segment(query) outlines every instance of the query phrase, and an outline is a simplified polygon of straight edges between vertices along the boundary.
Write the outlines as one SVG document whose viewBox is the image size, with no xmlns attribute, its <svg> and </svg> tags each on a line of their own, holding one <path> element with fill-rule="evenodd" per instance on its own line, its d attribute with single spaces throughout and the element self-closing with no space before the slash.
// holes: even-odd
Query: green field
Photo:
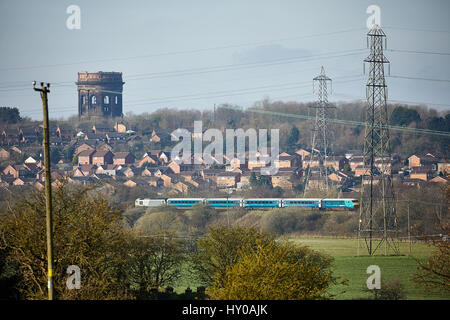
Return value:
<svg viewBox="0 0 450 320">
<path fill-rule="evenodd" d="M 403 284 L 405 293 L 407 299 L 422 300 L 431 299 L 435 300 L 450 299 L 450 296 L 443 293 L 427 293 L 423 288 L 412 281 L 411 279 L 416 271 L 417 264 L 414 258 L 419 259 L 425 259 L 432 251 L 433 249 L 422 243 L 413 243 L 411 247 L 411 255 L 409 252 L 409 244 L 405 242 L 399 244 L 400 252 L 401 256 L 383 256 L 384 250 L 383 248 L 378 249 L 375 256 L 368 256 L 365 248 L 361 247 L 360 256 L 357 256 L 357 239 L 297 237 L 288 240 L 299 244 L 307 246 L 315 250 L 331 255 L 334 259 L 334 275 L 348 280 L 348 286 L 335 286 L 330 289 L 330 293 L 338 295 L 334 299 L 357 299 L 370 297 L 370 295 L 362 290 L 366 285 L 366 281 L 369 276 L 366 272 L 367 267 L 371 265 L 376 265 L 380 267 L 382 278 L 387 280 L 396 278 Z M 189 270 L 186 266 L 183 271 L 183 275 L 174 288 L 181 294 L 188 285 L 194 292 L 197 284 L 192 278 Z"/>
<path fill-rule="evenodd" d="M 450 299 L 450 296 L 442 293 L 428 293 L 421 287 L 411 280 L 416 270 L 417 265 L 415 259 L 425 259 L 432 251 L 433 249 L 422 243 L 413 243 L 411 247 L 411 255 L 409 252 L 409 244 L 405 242 L 399 244 L 400 256 L 384 256 L 384 248 L 379 248 L 374 256 L 368 256 L 367 251 L 363 246 L 360 250 L 360 256 L 357 256 L 357 239 L 317 238 L 291 238 L 290 240 L 318 251 L 331 255 L 334 259 L 334 275 L 348 279 L 348 286 L 336 286 L 330 289 L 330 293 L 337 294 L 336 299 L 351 299 L 366 298 L 371 295 L 364 292 L 363 289 L 369 276 L 366 272 L 367 267 L 371 265 L 376 265 L 380 267 L 382 278 L 387 280 L 396 278 L 403 284 L 407 299 L 415 299 L 419 300 L 430 299 Z"/>
</svg>

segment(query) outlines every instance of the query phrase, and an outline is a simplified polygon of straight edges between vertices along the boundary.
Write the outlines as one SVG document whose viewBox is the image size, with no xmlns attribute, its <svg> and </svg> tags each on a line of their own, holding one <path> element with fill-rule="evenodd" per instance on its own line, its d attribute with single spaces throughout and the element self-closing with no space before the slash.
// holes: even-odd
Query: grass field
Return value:
<svg viewBox="0 0 450 320">
<path fill-rule="evenodd" d="M 387 280 L 396 278 L 403 284 L 407 299 L 425 300 L 426 299 L 450 299 L 450 296 L 443 293 L 427 293 L 423 288 L 415 283 L 411 279 L 416 271 L 417 265 L 414 259 L 424 259 L 432 252 L 432 248 L 422 243 L 413 243 L 411 247 L 411 255 L 409 252 L 409 244 L 405 242 L 399 244 L 400 256 L 383 256 L 384 248 L 379 248 L 374 256 L 368 256 L 366 248 L 361 247 L 360 252 L 360 256 L 357 256 L 357 239 L 315 238 L 292 238 L 288 240 L 310 247 L 312 249 L 331 255 L 334 259 L 334 275 L 348 279 L 348 286 L 336 286 L 330 289 L 330 293 L 337 294 L 336 299 L 351 299 L 366 298 L 371 295 L 362 290 L 366 285 L 366 281 L 369 276 L 366 272 L 367 267 L 371 265 L 376 265 L 380 267 L 382 278 Z"/>
<path fill-rule="evenodd" d="M 338 295 L 334 298 L 341 300 L 367 298 L 371 296 L 363 290 L 366 285 L 366 280 L 370 275 L 366 273 L 367 266 L 376 265 L 380 267 L 382 278 L 387 280 L 396 278 L 403 284 L 406 295 L 406 299 L 423 300 L 441 300 L 443 299 L 450 300 L 450 296 L 443 293 L 427 293 L 423 288 L 412 281 L 411 279 L 416 271 L 417 265 L 415 259 L 424 259 L 432 252 L 432 248 L 422 243 L 413 243 L 411 247 L 411 255 L 409 252 L 409 244 L 405 242 L 399 244 L 400 256 L 383 256 L 384 250 L 383 248 L 378 249 L 375 256 L 368 256 L 365 248 L 361 247 L 360 252 L 360 256 L 357 256 L 357 239 L 298 237 L 296 238 L 289 238 L 288 240 L 311 248 L 320 252 L 328 254 L 334 258 L 334 275 L 348 280 L 348 286 L 335 286 L 330 289 L 330 293 Z M 181 293 L 189 286 L 194 292 L 198 283 L 191 276 L 190 269 L 186 266 L 183 271 L 183 275 L 175 286 L 176 292 Z"/>
</svg>

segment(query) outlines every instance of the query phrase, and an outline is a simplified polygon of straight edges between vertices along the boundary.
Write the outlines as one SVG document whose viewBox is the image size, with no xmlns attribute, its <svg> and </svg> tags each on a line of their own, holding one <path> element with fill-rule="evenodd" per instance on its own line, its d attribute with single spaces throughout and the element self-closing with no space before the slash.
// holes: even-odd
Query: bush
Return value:
<svg viewBox="0 0 450 320">
<path fill-rule="evenodd" d="M 212 286 L 207 289 L 211 299 L 242 300 L 285 300 L 326 299 L 328 286 L 336 283 L 336 278 L 332 277 L 332 272 L 329 268 L 331 259 L 312 251 L 305 247 L 300 247 L 287 243 L 278 243 L 274 241 L 267 243 L 257 243 L 256 250 L 241 252 L 242 258 L 235 263 L 228 266 L 224 278 L 215 280 Z"/>
</svg>

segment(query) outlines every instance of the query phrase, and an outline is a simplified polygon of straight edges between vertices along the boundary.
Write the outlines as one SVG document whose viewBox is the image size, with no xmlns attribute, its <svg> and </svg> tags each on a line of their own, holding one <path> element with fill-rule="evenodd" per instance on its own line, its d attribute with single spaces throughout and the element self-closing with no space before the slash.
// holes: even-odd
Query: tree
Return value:
<svg viewBox="0 0 450 320">
<path fill-rule="evenodd" d="M 287 149 L 288 153 L 290 153 L 295 152 L 299 138 L 299 132 L 298 128 L 294 125 L 291 129 L 287 141 Z"/>
<path fill-rule="evenodd" d="M 172 284 L 180 275 L 182 263 L 184 259 L 184 243 L 175 238 L 175 234 L 164 232 L 159 234 L 146 235 L 141 233 L 132 234 L 129 241 L 128 246 L 129 261 L 128 262 L 128 275 L 131 287 L 134 291 L 138 300 L 149 297 L 154 289 Z"/>
<path fill-rule="evenodd" d="M 365 287 L 363 291 L 369 292 L 373 294 L 373 300 L 402 300 L 406 299 L 406 295 L 404 291 L 404 287 L 398 278 L 395 278 L 387 280 L 381 279 L 381 289 L 374 289 L 370 290 Z"/>
<path fill-rule="evenodd" d="M 18 109 L 19 108 L 13 107 L 15 108 L 9 107 L 0 107 L 0 122 L 5 123 L 14 124 L 23 120 L 20 116 L 20 113 Z"/>
<path fill-rule="evenodd" d="M 450 293 L 450 248 L 448 236 L 450 229 L 450 225 L 446 216 L 442 216 L 436 215 L 437 224 L 441 230 L 442 234 L 438 239 L 431 238 L 430 244 L 435 249 L 431 255 L 424 261 L 416 260 L 418 267 L 415 275 L 413 279 L 416 282 L 423 285 L 428 290 L 438 290 Z M 444 192 L 444 196 L 448 201 L 450 198 L 450 185 L 448 182 Z"/>
<path fill-rule="evenodd" d="M 194 269 L 197 271 L 200 278 L 206 285 L 215 282 L 218 287 L 225 278 L 227 267 L 237 262 L 240 258 L 243 252 L 255 250 L 258 243 L 262 245 L 269 243 L 275 238 L 272 235 L 259 233 L 255 228 L 216 226 L 209 229 L 208 234 L 198 240 L 197 247 L 197 251 L 194 257 Z"/>
<path fill-rule="evenodd" d="M 419 123 L 421 120 L 421 118 L 419 114 L 416 110 L 400 106 L 397 106 L 392 112 L 390 120 L 392 125 L 394 125 L 407 126 L 413 122 Z"/>
<path fill-rule="evenodd" d="M 53 188 L 53 208 L 54 280 L 55 298 L 60 299 L 113 299 L 127 298 L 125 263 L 126 253 L 122 245 L 126 239 L 121 224 L 121 217 L 118 211 L 112 209 L 104 198 L 86 188 L 75 188 L 63 183 L 60 188 Z M 47 295 L 47 268 L 45 196 L 43 192 L 32 191 L 8 208 L 1 218 L 0 231 L 0 244 L 8 250 L 8 261 L 18 265 L 17 271 L 20 278 L 19 287 L 20 295 L 27 299 L 45 299 Z M 67 275 L 66 271 L 69 265 L 76 265 L 81 269 L 82 277 L 82 285 L 80 290 L 68 290 L 66 286 Z"/>
<path fill-rule="evenodd" d="M 329 267 L 332 259 L 315 252 L 305 247 L 299 247 L 285 242 L 279 243 L 273 241 L 266 243 L 257 242 L 256 250 L 241 252 L 242 258 L 235 263 L 228 266 L 224 277 L 220 282 L 216 279 L 211 287 L 207 291 L 211 299 L 244 300 L 289 300 L 328 299 L 327 290 L 329 286 L 336 283 L 336 279 L 332 275 L 332 271 Z"/>
</svg>

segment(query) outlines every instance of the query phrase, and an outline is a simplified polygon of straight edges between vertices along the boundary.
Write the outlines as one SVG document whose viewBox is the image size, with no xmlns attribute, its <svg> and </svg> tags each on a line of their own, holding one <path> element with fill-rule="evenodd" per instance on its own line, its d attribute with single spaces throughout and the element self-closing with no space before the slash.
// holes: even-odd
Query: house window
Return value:
<svg viewBox="0 0 450 320">
<path fill-rule="evenodd" d="M 109 104 L 109 96 L 105 96 L 104 98 L 104 102 L 105 104 Z"/>
<path fill-rule="evenodd" d="M 92 101 L 91 99 L 92 104 L 96 104 L 96 96 L 92 96 Z"/>
<path fill-rule="evenodd" d="M 84 96 L 82 96 L 82 104 L 85 104 L 86 102 L 86 97 Z"/>
<path fill-rule="evenodd" d="M 118 96 L 115 96 L 115 104 L 118 104 Z"/>
</svg>

